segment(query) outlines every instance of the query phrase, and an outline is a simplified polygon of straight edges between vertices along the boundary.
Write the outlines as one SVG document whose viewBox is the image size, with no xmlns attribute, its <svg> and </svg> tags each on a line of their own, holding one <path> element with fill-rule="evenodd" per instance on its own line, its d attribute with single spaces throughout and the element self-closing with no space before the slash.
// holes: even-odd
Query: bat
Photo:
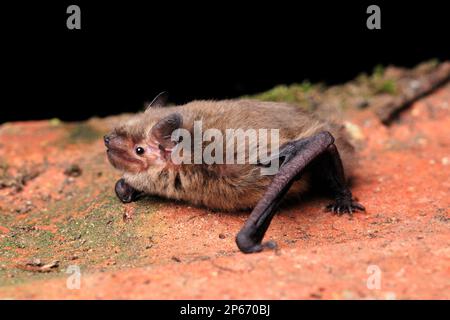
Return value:
<svg viewBox="0 0 450 320">
<path fill-rule="evenodd" d="M 119 199 L 126 204 L 145 194 L 185 201 L 195 205 L 223 211 L 253 210 L 236 237 L 236 244 L 243 253 L 252 253 L 277 246 L 272 242 L 262 241 L 275 213 L 284 199 L 297 199 L 310 189 L 323 191 L 332 196 L 333 202 L 325 208 L 340 215 L 366 209 L 352 197 L 347 181 L 355 162 L 355 150 L 348 141 L 342 126 L 301 109 L 297 106 L 285 103 L 265 102 L 248 99 L 213 101 L 195 101 L 179 106 L 166 106 L 167 94 L 163 93 L 156 97 L 144 112 L 135 115 L 119 125 L 104 138 L 108 159 L 115 168 L 123 172 L 123 177 L 116 182 L 115 191 Z M 251 139 L 251 135 L 244 135 L 244 142 L 234 144 L 237 135 L 229 135 L 229 132 L 267 132 L 268 128 L 278 134 L 266 139 Z M 226 161 L 198 161 L 196 150 L 203 156 L 208 149 L 212 158 L 221 160 L 219 147 L 226 145 L 226 157 L 233 159 L 241 157 L 244 161 L 233 163 Z M 201 123 L 202 134 L 199 143 L 196 138 L 197 123 Z M 275 163 L 276 171 L 272 174 L 262 174 L 262 170 L 270 168 Z M 266 156 L 257 159 L 253 156 L 262 150 L 266 150 Z M 175 154 L 182 155 L 183 162 L 175 161 Z"/>
</svg>

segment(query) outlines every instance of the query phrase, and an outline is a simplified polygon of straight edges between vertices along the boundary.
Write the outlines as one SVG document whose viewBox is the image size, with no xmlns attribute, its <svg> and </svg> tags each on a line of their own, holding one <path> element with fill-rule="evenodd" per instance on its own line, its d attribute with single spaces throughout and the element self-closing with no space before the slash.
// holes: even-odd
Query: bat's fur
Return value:
<svg viewBox="0 0 450 320">
<path fill-rule="evenodd" d="M 335 123 L 323 120 L 312 114 L 307 113 L 296 106 L 284 103 L 266 102 L 251 100 L 225 100 L 223 101 L 194 101 L 181 106 L 158 108 L 149 108 L 146 112 L 137 115 L 115 129 L 114 135 L 122 138 L 122 145 L 130 149 L 127 157 L 109 157 L 112 164 L 124 171 L 123 177 L 130 186 L 145 193 L 184 201 L 214 209 L 229 210 L 252 209 L 262 197 L 273 177 L 261 175 L 260 171 L 261 167 L 253 164 L 234 165 L 219 164 L 203 165 L 175 165 L 169 162 L 159 162 L 153 165 L 148 165 L 138 159 L 127 161 L 128 157 L 136 157 L 134 153 L 135 146 L 146 142 L 151 135 L 151 129 L 161 119 L 176 112 L 183 116 L 183 128 L 192 131 L 194 120 L 203 120 L 203 131 L 209 128 L 219 129 L 225 135 L 225 129 L 280 129 L 280 146 L 290 141 L 310 136 L 325 130 L 331 132 L 341 156 L 346 174 L 349 174 L 353 157 L 353 149 L 346 138 L 343 128 Z M 312 173 L 308 172 L 292 185 L 287 198 L 297 197 L 309 188 Z"/>
</svg>

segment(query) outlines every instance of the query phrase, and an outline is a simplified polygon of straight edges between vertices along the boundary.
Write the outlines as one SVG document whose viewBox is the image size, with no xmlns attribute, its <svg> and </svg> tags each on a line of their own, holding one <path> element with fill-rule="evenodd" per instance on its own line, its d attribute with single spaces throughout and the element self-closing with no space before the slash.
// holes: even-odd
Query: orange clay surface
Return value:
<svg viewBox="0 0 450 320">
<path fill-rule="evenodd" d="M 147 198 L 129 205 L 122 205 L 115 197 L 113 187 L 120 173 L 113 170 L 107 161 L 101 137 L 112 127 L 119 117 L 91 120 L 81 123 L 62 123 L 56 120 L 4 124 L 0 126 L 0 172 L 5 177 L 17 177 L 21 171 L 38 171 L 38 175 L 26 183 L 21 192 L 8 186 L 0 190 L 0 299 L 98 299 L 119 298 L 186 299 L 383 299 L 450 298 L 450 84 L 418 101 L 400 115 L 399 119 L 389 126 L 382 125 L 369 109 L 349 112 L 346 117 L 362 160 L 356 171 L 352 189 L 354 194 L 367 209 L 367 213 L 358 213 L 353 216 L 335 216 L 322 210 L 329 200 L 321 197 L 308 196 L 300 203 L 281 209 L 272 222 L 265 238 L 277 241 L 280 249 L 251 255 L 240 254 L 234 242 L 234 237 L 246 219 L 247 213 L 219 213 L 163 199 Z M 78 266 L 81 271 L 81 289 L 67 289 L 70 266 Z M 34 259 L 40 259 L 43 264 L 59 261 L 49 272 L 38 272 L 39 268 L 24 271 L 24 266 Z M 367 287 L 368 271 L 380 274 L 380 288 Z M 83 170 L 79 177 L 69 177 L 63 172 L 74 163 Z"/>
</svg>

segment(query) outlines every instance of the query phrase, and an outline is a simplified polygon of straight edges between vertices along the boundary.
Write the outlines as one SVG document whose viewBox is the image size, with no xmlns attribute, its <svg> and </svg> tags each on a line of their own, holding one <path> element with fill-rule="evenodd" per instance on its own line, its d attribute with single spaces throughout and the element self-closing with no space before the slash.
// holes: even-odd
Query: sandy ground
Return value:
<svg viewBox="0 0 450 320">
<path fill-rule="evenodd" d="M 0 128 L 0 172 L 4 186 L 0 191 L 0 297 L 7 299 L 78 299 L 135 298 L 168 299 L 413 299 L 450 299 L 450 84 L 416 102 L 389 126 L 382 125 L 369 109 L 348 112 L 347 125 L 351 130 L 360 154 L 360 164 L 356 171 L 352 189 L 354 194 L 367 208 L 367 212 L 341 217 L 324 212 L 323 208 L 330 200 L 319 197 L 308 197 L 300 203 L 282 209 L 272 223 L 265 238 L 277 241 L 280 249 L 246 256 L 237 250 L 233 238 L 247 217 L 245 213 L 218 213 L 162 199 L 148 198 L 129 205 L 120 204 L 113 192 L 114 183 L 119 176 L 107 162 L 101 138 L 120 117 L 94 119 L 81 123 L 62 123 L 57 120 L 3 124 Z M 79 269 L 81 273 L 79 290 L 73 272 Z"/>
</svg>

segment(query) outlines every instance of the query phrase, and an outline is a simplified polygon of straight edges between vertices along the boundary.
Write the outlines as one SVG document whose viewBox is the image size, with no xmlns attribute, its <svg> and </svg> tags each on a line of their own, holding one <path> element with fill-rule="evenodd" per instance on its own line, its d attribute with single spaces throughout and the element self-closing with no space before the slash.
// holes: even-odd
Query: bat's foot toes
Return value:
<svg viewBox="0 0 450 320">
<path fill-rule="evenodd" d="M 265 249 L 270 249 L 272 250 L 277 249 L 277 245 L 275 241 L 270 241 L 263 243 L 261 243 L 260 239 L 259 241 L 252 239 L 247 233 L 240 231 L 236 237 L 236 243 L 241 252 L 246 253 L 255 253 L 263 251 Z"/>
<path fill-rule="evenodd" d="M 353 213 L 359 210 L 360 211 L 365 211 L 365 207 L 351 198 L 337 198 L 334 203 L 329 204 L 326 208 L 327 211 L 330 211 L 335 214 L 342 215 L 346 213 L 350 215 L 353 215 Z"/>
<path fill-rule="evenodd" d="M 119 199 L 124 203 L 129 203 L 135 201 L 137 198 L 141 193 L 126 183 L 124 179 L 121 179 L 116 182 L 115 189 L 116 194 Z"/>
</svg>

